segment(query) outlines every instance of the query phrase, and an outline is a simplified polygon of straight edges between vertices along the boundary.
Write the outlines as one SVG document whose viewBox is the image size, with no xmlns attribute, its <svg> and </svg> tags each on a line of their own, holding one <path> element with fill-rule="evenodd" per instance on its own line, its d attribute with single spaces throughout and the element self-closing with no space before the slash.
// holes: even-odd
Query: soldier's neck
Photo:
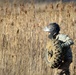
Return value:
<svg viewBox="0 0 76 75">
<path fill-rule="evenodd" d="M 54 36 L 48 35 L 48 38 L 51 39 L 56 39 L 56 36 Z"/>
</svg>

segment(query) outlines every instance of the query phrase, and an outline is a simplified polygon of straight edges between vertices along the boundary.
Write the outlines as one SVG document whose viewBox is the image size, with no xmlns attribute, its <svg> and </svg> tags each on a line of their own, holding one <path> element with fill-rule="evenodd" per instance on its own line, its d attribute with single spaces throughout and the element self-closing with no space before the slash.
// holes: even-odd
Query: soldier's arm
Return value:
<svg viewBox="0 0 76 75">
<path fill-rule="evenodd" d="M 61 46 L 64 47 L 66 47 L 74 44 L 73 40 L 66 35 L 65 40 L 64 44 L 63 42 Z"/>
</svg>

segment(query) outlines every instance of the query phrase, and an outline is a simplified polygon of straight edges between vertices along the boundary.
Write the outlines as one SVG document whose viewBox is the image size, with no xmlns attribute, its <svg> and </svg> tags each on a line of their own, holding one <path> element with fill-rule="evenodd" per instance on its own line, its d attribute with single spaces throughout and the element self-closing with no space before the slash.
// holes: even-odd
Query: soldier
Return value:
<svg viewBox="0 0 76 75">
<path fill-rule="evenodd" d="M 58 51 L 58 52 L 63 52 L 61 54 L 60 53 L 56 53 L 57 51 L 56 52 L 53 52 L 53 50 L 50 50 L 50 46 L 47 46 L 46 50 L 47 49 L 46 58 L 49 65 L 51 68 L 55 68 L 53 69 L 54 70 L 54 74 L 53 75 L 70 75 L 70 72 L 69 72 L 69 67 L 72 62 L 72 52 L 71 52 L 71 48 L 70 48 L 71 45 L 73 45 L 73 41 L 72 41 L 73 40 L 68 37 L 68 35 L 65 35 L 65 34 L 61 34 L 59 32 L 60 31 L 60 28 L 59 25 L 57 23 L 51 23 L 44 28 L 44 31 L 47 31 L 49 33 L 49 36 L 48 37 L 51 40 L 51 39 L 57 39 L 58 41 L 60 41 L 60 46 L 61 46 L 61 49 L 62 51 Z M 54 53 L 56 53 L 56 58 L 54 54 L 55 59 L 54 60 L 53 59 L 51 59 Z M 50 55 L 50 58 L 49 58 L 49 55 Z M 56 60 L 55 62 L 54 60 Z M 60 54 L 60 55 L 57 54 Z M 61 56 L 59 57 L 59 56 Z M 57 63 L 56 62 L 57 61 Z M 48 45 L 48 44 L 47 44 Z M 59 48 L 58 48 L 59 49 Z M 59 62 L 58 62 L 59 61 Z M 52 64 L 53 63 L 53 64 Z M 57 65 L 56 65 L 57 64 Z"/>
</svg>

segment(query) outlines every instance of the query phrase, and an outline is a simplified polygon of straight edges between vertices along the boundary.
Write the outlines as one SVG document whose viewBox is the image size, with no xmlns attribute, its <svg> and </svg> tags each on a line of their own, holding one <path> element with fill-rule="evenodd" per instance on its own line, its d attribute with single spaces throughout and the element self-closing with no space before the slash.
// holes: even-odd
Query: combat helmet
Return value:
<svg viewBox="0 0 76 75">
<path fill-rule="evenodd" d="M 48 32 L 51 33 L 49 34 L 53 36 L 58 34 L 60 30 L 60 28 L 58 24 L 56 23 L 50 23 L 50 24 L 46 26 L 43 30 Z"/>
</svg>

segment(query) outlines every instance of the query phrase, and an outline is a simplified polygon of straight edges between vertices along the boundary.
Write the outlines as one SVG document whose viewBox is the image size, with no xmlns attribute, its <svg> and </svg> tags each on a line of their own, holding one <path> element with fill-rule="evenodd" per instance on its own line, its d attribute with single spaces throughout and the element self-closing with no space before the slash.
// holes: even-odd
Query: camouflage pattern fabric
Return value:
<svg viewBox="0 0 76 75">
<path fill-rule="evenodd" d="M 69 60 L 63 63 L 62 64 L 59 68 L 57 68 L 53 69 L 53 75 L 70 75 L 70 72 L 69 67 L 71 63 L 71 60 Z"/>
<path fill-rule="evenodd" d="M 72 54 L 70 46 L 75 43 L 71 40 L 73 39 L 70 39 L 68 35 L 62 34 L 58 34 L 56 38 L 57 39 L 60 41 L 61 41 L 61 45 L 63 49 L 62 52 L 63 50 L 63 55 L 65 56 L 64 60 L 68 60 L 68 59 L 72 60 Z"/>
<path fill-rule="evenodd" d="M 70 75 L 69 67 L 72 61 L 72 52 L 71 52 L 71 48 L 70 48 L 71 45 L 74 44 L 73 42 L 72 39 L 69 38 L 69 37 L 66 35 L 65 34 L 59 34 L 56 36 L 56 38 L 59 42 L 56 42 L 56 45 L 55 42 L 53 42 L 51 41 L 51 38 L 50 41 L 47 44 L 46 48 L 47 50 L 46 50 L 47 52 L 46 51 L 47 63 L 49 66 L 52 67 L 54 71 L 54 74 L 53 75 Z M 60 58 L 61 56 L 62 58 Z M 61 64 L 60 64 L 61 61 Z M 59 43 L 59 42 L 61 42 Z M 51 59 L 51 58 L 53 58 Z M 51 43 L 52 42 L 52 43 Z M 56 50 L 57 50 L 57 51 Z M 56 52 L 55 51 L 56 51 Z M 53 60 L 52 60 L 53 59 Z M 58 65 L 57 65 L 58 64 Z"/>
<path fill-rule="evenodd" d="M 47 44 L 46 49 L 46 56 L 47 64 L 52 68 L 57 68 L 60 64 L 62 61 L 62 50 L 60 44 L 60 42 L 59 41 L 55 39 L 51 39 Z"/>
</svg>

